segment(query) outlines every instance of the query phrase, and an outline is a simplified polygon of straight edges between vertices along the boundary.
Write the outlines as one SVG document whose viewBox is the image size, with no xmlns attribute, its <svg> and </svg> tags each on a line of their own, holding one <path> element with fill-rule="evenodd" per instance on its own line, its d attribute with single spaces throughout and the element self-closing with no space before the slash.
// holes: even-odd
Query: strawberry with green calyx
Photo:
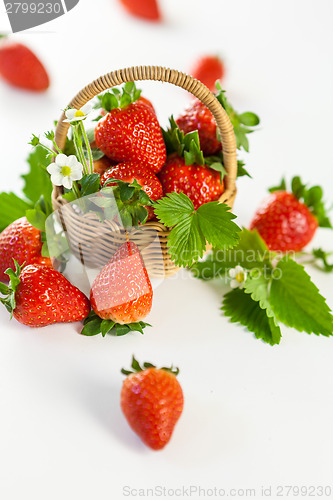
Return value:
<svg viewBox="0 0 333 500">
<path fill-rule="evenodd" d="M 14 261 L 15 259 L 21 267 L 25 262 L 26 265 L 35 263 L 52 266 L 50 258 L 42 255 L 42 249 L 43 245 L 42 238 L 42 234 L 40 230 L 30 224 L 26 217 L 22 217 L 8 226 L 0 235 L 0 280 L 7 283 L 9 280 L 9 275 L 5 273 L 8 268 L 14 267 Z"/>
<path fill-rule="evenodd" d="M 96 196 L 91 196 L 90 201 L 102 210 L 104 219 L 113 220 L 120 215 L 120 221 L 125 228 L 127 228 L 145 223 L 151 215 L 151 206 L 153 203 L 145 191 L 134 177 L 133 182 L 126 182 L 109 176 L 104 182 L 104 186 Z"/>
<path fill-rule="evenodd" d="M 142 368 L 133 355 L 132 364 L 132 371 L 122 369 L 121 372 L 127 376 L 123 384 L 121 392 L 121 408 L 131 428 L 141 439 L 146 445 L 155 450 L 159 450 L 165 447 L 171 438 L 176 424 L 182 414 L 184 403 L 184 398 L 182 389 L 176 377 L 179 372 L 178 368 L 164 368 L 159 369 L 150 363 L 144 363 Z"/>
<path fill-rule="evenodd" d="M 291 192 L 287 191 L 286 183 L 283 179 L 281 185 L 270 189 L 271 194 L 257 211 L 251 223 L 250 228 L 257 230 L 266 243 L 270 250 L 283 252 L 292 251 L 298 252 L 304 248 L 312 239 L 318 226 L 329 228 L 333 228 L 327 214 L 323 201 L 323 192 L 321 186 L 314 186 L 308 189 L 301 181 L 300 177 L 294 177 L 291 184 Z"/>
<path fill-rule="evenodd" d="M 134 82 L 127 82 L 123 88 L 122 94 L 117 88 L 105 93 L 100 97 L 100 102 L 107 113 L 98 123 L 95 130 L 95 139 L 97 147 L 107 156 L 112 160 L 120 163 L 124 162 L 135 161 L 146 166 L 156 173 L 160 170 L 165 161 L 166 155 L 165 147 L 160 126 L 155 113 L 149 106 L 139 100 L 140 96 L 140 91 L 136 89 Z"/>
<path fill-rule="evenodd" d="M 142 321 L 125 324 L 120 324 L 108 319 L 103 319 L 97 315 L 94 311 L 91 311 L 88 316 L 84 321 L 84 327 L 81 332 L 82 335 L 89 336 L 93 336 L 101 334 L 104 338 L 108 334 L 114 336 L 123 336 L 131 332 L 137 331 L 144 335 L 144 328 L 151 325 Z"/>
<path fill-rule="evenodd" d="M 95 334 L 101 333 L 101 329 L 108 328 L 108 331 L 114 328 L 117 333 L 118 327 L 113 324 L 127 325 L 128 329 L 125 333 L 134 329 L 141 331 L 145 324 L 140 322 L 149 314 L 152 306 L 153 292 L 148 273 L 137 245 L 130 241 L 126 241 L 116 252 L 99 273 L 92 284 L 90 296 L 91 306 L 94 311 L 99 318 L 110 321 L 107 328 L 105 321 L 103 325 L 93 317 L 94 325 L 98 330 Z M 91 332 L 90 319 L 87 328 L 85 331 Z"/>
<path fill-rule="evenodd" d="M 0 293 L 5 296 L 0 299 L 7 309 L 16 320 L 25 325 L 32 327 L 40 327 L 56 323 L 81 321 L 89 314 L 90 308 L 89 301 L 85 295 L 68 281 L 62 274 L 50 267 L 44 265 L 32 264 L 24 267 L 20 266 L 15 260 L 15 271 L 9 268 L 6 272 L 10 279 L 10 286 L 0 283 Z"/>
<path fill-rule="evenodd" d="M 194 205 L 195 209 L 205 203 L 218 200 L 224 190 L 223 178 L 226 172 L 222 164 L 218 161 L 211 161 L 208 166 L 200 148 L 198 132 L 194 131 L 185 135 L 179 128 L 171 116 L 170 123 L 170 127 L 167 131 L 163 131 L 164 138 L 168 153 L 166 162 L 158 176 L 161 182 L 164 193 L 181 192 L 190 198 Z"/>
<path fill-rule="evenodd" d="M 142 187 L 142 191 L 148 196 L 151 201 L 155 201 L 163 196 L 163 191 L 162 186 L 159 180 L 156 176 L 150 169 L 135 162 L 129 162 L 125 163 L 122 163 L 108 169 L 101 177 L 101 188 L 106 185 L 113 186 L 118 184 L 111 181 L 113 179 L 117 179 L 126 182 L 130 185 L 135 181 L 137 182 L 137 200 L 141 212 L 143 197 L 140 198 L 140 186 Z M 148 212 L 146 220 L 151 220 L 154 216 L 154 212 L 152 207 L 148 205 L 149 206 L 145 206 Z M 133 197 L 135 190 L 127 202 L 131 199 L 134 203 Z M 126 203 L 126 199 L 123 203 Z"/>
</svg>

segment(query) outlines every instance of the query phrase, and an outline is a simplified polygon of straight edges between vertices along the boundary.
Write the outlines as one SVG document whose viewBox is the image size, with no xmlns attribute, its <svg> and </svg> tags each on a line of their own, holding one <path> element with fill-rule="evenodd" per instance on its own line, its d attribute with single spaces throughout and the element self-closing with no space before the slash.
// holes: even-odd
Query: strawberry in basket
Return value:
<svg viewBox="0 0 333 500">
<path fill-rule="evenodd" d="M 131 184 L 136 180 L 138 184 L 142 187 L 142 189 L 150 199 L 150 200 L 155 201 L 163 196 L 163 190 L 160 182 L 156 175 L 152 173 L 150 169 L 135 162 L 129 162 L 125 163 L 122 163 L 108 169 L 101 177 L 101 187 L 108 185 L 114 186 L 117 182 L 112 182 L 112 179 L 117 179 Z M 154 212 L 152 206 L 145 206 L 148 212 L 147 220 L 154 218 Z"/>
<path fill-rule="evenodd" d="M 216 155 L 220 153 L 221 149 L 221 142 L 215 119 L 207 107 L 200 101 L 196 99 L 192 103 L 178 118 L 176 122 L 180 129 L 186 134 L 197 130 L 199 135 L 200 143 L 200 147 L 205 156 Z M 227 113 L 234 128 L 237 146 L 238 150 L 242 148 L 248 152 L 249 148 L 248 140 L 246 136 L 253 131 L 253 127 L 257 126 L 260 121 L 258 116 L 252 112 L 237 113 L 227 99 L 224 91 L 218 83 L 216 87 L 217 92 L 215 96 Z"/>
<path fill-rule="evenodd" d="M 167 146 L 168 154 L 166 162 L 158 176 L 160 180 L 165 194 L 174 192 L 178 193 L 181 192 L 188 196 L 193 203 L 195 209 L 205 203 L 218 200 L 223 192 L 224 188 L 223 178 L 225 171 L 221 163 L 213 161 L 208 165 L 205 160 L 199 144 L 199 136 L 197 131 L 184 135 L 175 122 L 172 117 L 170 120 L 170 128 L 164 132 L 164 139 Z"/>
<path fill-rule="evenodd" d="M 165 147 L 160 126 L 155 113 L 147 103 L 140 101 L 140 91 L 136 89 L 134 82 L 128 82 L 123 88 L 122 94 L 118 89 L 113 89 L 112 92 L 107 92 L 99 98 L 100 103 L 107 113 L 98 123 L 95 130 L 95 139 L 97 147 L 108 157 L 112 160 L 118 163 L 135 161 L 149 168 L 152 172 L 157 173 L 162 167 L 165 161 L 166 155 Z"/>
</svg>

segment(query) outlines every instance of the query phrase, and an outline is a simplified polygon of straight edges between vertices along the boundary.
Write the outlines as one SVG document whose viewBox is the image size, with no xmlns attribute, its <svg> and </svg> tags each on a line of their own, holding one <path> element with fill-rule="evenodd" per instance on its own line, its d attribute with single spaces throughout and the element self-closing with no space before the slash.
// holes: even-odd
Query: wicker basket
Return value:
<svg viewBox="0 0 333 500">
<path fill-rule="evenodd" d="M 162 67 L 150 66 L 140 66 L 110 72 L 94 81 L 81 90 L 68 105 L 79 109 L 90 100 L 102 92 L 113 87 L 130 81 L 151 80 L 171 83 L 186 90 L 202 101 L 212 113 L 216 121 L 220 133 L 223 150 L 224 165 L 227 172 L 225 180 L 226 189 L 219 200 L 232 208 L 236 193 L 237 160 L 236 151 L 236 145 L 233 127 L 226 112 L 218 101 L 205 85 L 186 74 Z M 95 214 L 91 213 L 80 215 L 62 198 L 62 188 L 54 186 L 52 198 L 53 208 L 59 211 L 63 227 L 65 228 L 72 252 L 89 267 L 99 267 L 107 261 L 126 237 L 122 228 L 112 221 L 101 223 Z M 131 233 L 131 240 L 137 243 L 141 251 L 150 276 L 160 278 L 172 276 L 178 269 L 171 260 L 168 252 L 167 241 L 171 229 L 156 221 L 149 221 L 138 231 Z M 60 149 L 64 149 L 69 124 L 64 122 L 65 116 L 63 113 L 58 123 L 56 130 L 56 141 Z"/>
</svg>

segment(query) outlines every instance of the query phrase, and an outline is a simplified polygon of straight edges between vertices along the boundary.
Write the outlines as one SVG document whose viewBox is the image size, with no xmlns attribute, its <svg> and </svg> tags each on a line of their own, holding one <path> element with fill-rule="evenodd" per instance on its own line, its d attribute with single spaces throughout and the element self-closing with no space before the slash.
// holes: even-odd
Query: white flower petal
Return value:
<svg viewBox="0 0 333 500">
<path fill-rule="evenodd" d="M 63 176 L 62 184 L 65 188 L 70 189 L 72 188 L 72 181 L 70 177 L 68 176 Z"/>
<path fill-rule="evenodd" d="M 83 170 L 82 168 L 74 168 L 71 173 L 70 178 L 74 181 L 80 180 L 82 178 Z"/>
<path fill-rule="evenodd" d="M 68 162 L 68 157 L 64 154 L 60 153 L 62 154 L 58 154 L 55 161 L 57 165 L 59 165 L 61 167 L 67 166 Z"/>
<path fill-rule="evenodd" d="M 67 162 L 67 166 L 71 168 L 71 169 L 77 165 L 79 163 L 75 155 L 70 155 L 69 157 L 68 155 Z"/>
<path fill-rule="evenodd" d="M 51 163 L 47 168 L 48 173 L 51 174 L 55 174 L 60 173 L 60 171 L 61 167 L 55 163 Z"/>
<path fill-rule="evenodd" d="M 65 111 L 65 115 L 68 120 L 72 120 L 75 116 L 75 114 L 77 110 L 75 109 L 67 109 L 69 110 Z"/>
<path fill-rule="evenodd" d="M 244 270 L 242 266 L 238 265 L 235 267 L 235 273 L 237 274 L 244 273 Z"/>
<path fill-rule="evenodd" d="M 92 105 L 89 103 L 88 103 L 81 107 L 83 108 L 79 109 L 86 115 L 88 115 L 92 110 Z"/>
<path fill-rule="evenodd" d="M 233 268 L 229 270 L 229 277 L 234 278 L 235 278 L 236 274 L 236 270 L 237 269 Z"/>
<path fill-rule="evenodd" d="M 51 181 L 54 185 L 58 186 L 62 186 L 63 184 L 63 175 L 60 173 L 55 173 L 51 175 Z"/>
</svg>

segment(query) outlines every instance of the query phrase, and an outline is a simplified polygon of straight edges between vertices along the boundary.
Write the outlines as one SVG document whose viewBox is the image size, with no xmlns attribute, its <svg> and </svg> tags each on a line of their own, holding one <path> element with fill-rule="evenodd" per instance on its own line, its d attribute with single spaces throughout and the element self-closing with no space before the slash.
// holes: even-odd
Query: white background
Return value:
<svg viewBox="0 0 333 500">
<path fill-rule="evenodd" d="M 0 498 L 7 500 L 26 499 L 122 499 L 124 486 L 151 488 L 157 485 L 173 488 L 182 485 L 225 488 L 256 488 L 256 496 L 261 497 L 261 487 L 272 485 L 272 498 L 277 497 L 276 485 L 332 485 L 333 443 L 332 432 L 333 408 L 333 339 L 314 336 L 284 328 L 281 346 L 271 347 L 255 339 L 252 334 L 222 317 L 219 309 L 224 288 L 217 284 L 200 283 L 184 272 L 162 284 L 155 293 L 153 310 L 148 320 L 154 325 L 142 336 L 136 333 L 123 338 L 84 338 L 78 334 L 79 325 L 57 325 L 42 329 L 30 329 L 10 320 L 4 308 L 0 312 Z M 103 73 L 129 65 L 156 64 L 187 70 L 198 55 L 217 51 L 226 58 L 227 74 L 224 85 L 234 106 L 240 111 L 253 110 L 261 116 L 261 129 L 250 137 L 251 154 L 245 160 L 255 180 L 241 179 L 235 209 L 240 224 L 247 225 L 267 187 L 278 182 L 284 173 L 288 179 L 299 173 L 306 182 L 323 184 L 328 202 L 332 203 L 333 70 L 332 65 L 333 32 L 332 27 L 333 6 L 330 0 L 239 0 L 227 1 L 160 0 L 166 22 L 160 26 L 129 18 L 115 0 L 81 0 L 78 6 L 64 17 L 28 32 L 17 33 L 14 38 L 31 46 L 47 64 L 53 84 L 44 96 L 15 91 L 0 82 L 1 190 L 20 191 L 19 175 L 27 170 L 25 162 L 31 133 L 42 134 L 80 88 Z M 182 369 L 179 378 L 185 394 L 185 408 L 170 444 L 160 453 L 145 448 L 129 428 L 120 411 L 121 366 L 128 366 L 133 352 L 139 360 L 159 364 L 174 363 Z M 145 86 L 146 94 L 152 99 L 163 124 L 171 113 L 177 114 L 190 100 L 182 90 L 154 83 Z M 333 306 L 332 276 L 308 269 L 329 305 Z M 312 245 L 333 250 L 333 239 L 331 231 L 319 230 Z M 1 1 L 0 30 L 10 29 Z"/>
</svg>

